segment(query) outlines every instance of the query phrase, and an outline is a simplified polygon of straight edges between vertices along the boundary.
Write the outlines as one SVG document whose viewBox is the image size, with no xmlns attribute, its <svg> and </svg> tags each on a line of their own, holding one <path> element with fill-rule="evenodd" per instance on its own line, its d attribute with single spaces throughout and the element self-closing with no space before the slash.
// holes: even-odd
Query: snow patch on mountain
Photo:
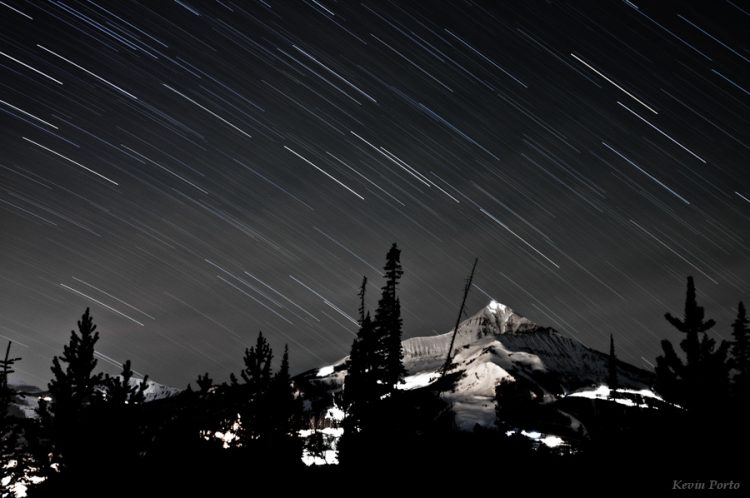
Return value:
<svg viewBox="0 0 750 498">
<path fill-rule="evenodd" d="M 335 405 L 328 409 L 323 418 L 323 424 L 326 427 L 317 427 L 301 430 L 297 433 L 304 442 L 302 458 L 303 463 L 308 466 L 317 465 L 335 465 L 339 464 L 337 447 L 341 437 L 343 436 L 344 430 L 340 425 L 343 421 L 345 417 L 345 412 Z"/>
<path fill-rule="evenodd" d="M 428 386 L 440 378 L 440 373 L 436 371 L 428 371 L 426 372 L 422 372 L 411 375 L 405 377 L 402 383 L 399 384 L 395 387 L 400 390 L 411 390 Z"/>
<path fill-rule="evenodd" d="M 318 378 L 319 377 L 325 377 L 330 375 L 334 373 L 334 368 L 336 368 L 332 365 L 329 366 L 326 366 L 319 369 L 317 373 Z"/>
<path fill-rule="evenodd" d="M 345 412 L 337 406 L 334 406 L 328 409 L 324 417 L 327 420 L 338 422 L 342 422 L 345 417 Z"/>
<path fill-rule="evenodd" d="M 613 389 L 605 385 L 600 385 L 593 389 L 584 389 L 568 394 L 567 397 L 574 397 L 610 401 L 627 406 L 642 408 L 651 408 L 658 409 L 658 405 L 672 405 L 657 394 L 648 389 L 639 389 L 641 390 L 619 388 Z"/>
<path fill-rule="evenodd" d="M 317 465 L 335 465 L 339 464 L 338 457 L 337 445 L 344 432 L 344 428 L 331 427 L 314 430 L 310 429 L 306 430 L 302 430 L 298 432 L 299 436 L 305 440 L 314 436 L 323 438 L 323 443 L 321 451 L 317 452 L 313 452 L 306 446 L 303 450 L 302 460 L 304 464 L 308 466 Z"/>
<path fill-rule="evenodd" d="M 470 393 L 476 396 L 484 396 L 494 398 L 495 394 L 495 388 L 501 381 L 505 380 L 514 381 L 514 377 L 501 367 L 492 362 L 483 362 L 471 366 L 464 371 L 464 375 L 460 378 L 455 387 L 456 391 L 464 393 Z"/>
<path fill-rule="evenodd" d="M 558 436 L 545 434 L 537 431 L 515 430 L 506 431 L 506 436 L 512 436 L 516 434 L 519 434 L 545 446 L 549 448 L 558 448 L 562 446 L 569 446 L 569 444 L 562 438 Z"/>
</svg>

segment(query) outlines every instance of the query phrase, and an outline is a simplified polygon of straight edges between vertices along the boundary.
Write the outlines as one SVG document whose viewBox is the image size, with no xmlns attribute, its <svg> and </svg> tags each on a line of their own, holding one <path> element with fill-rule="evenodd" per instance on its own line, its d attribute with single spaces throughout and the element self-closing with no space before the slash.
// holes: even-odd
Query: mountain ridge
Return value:
<svg viewBox="0 0 750 498">
<path fill-rule="evenodd" d="M 500 383 L 522 381 L 544 397 L 562 397 L 581 389 L 603 384 L 608 376 L 609 356 L 562 334 L 550 327 L 541 326 L 516 313 L 508 306 L 493 300 L 489 304 L 459 324 L 455 339 L 450 372 L 458 374 L 458 379 L 452 389 L 440 395 L 452 407 L 458 428 L 469 430 L 476 425 L 491 427 L 495 420 L 495 388 Z M 438 335 L 408 338 L 402 341 L 404 364 L 407 374 L 399 389 L 409 390 L 427 387 L 437 381 L 446 358 L 453 331 Z M 330 395 L 341 390 L 346 373 L 346 357 L 331 365 L 301 373 L 295 377 L 305 395 L 319 396 L 327 391 Z M 652 385 L 653 373 L 618 360 L 617 369 L 621 386 L 634 389 L 647 389 Z"/>
<path fill-rule="evenodd" d="M 30 385 L 13 385 L 12 387 L 23 396 L 17 396 L 11 406 L 11 415 L 23 418 L 35 418 L 38 416 L 37 411 L 40 399 L 49 395 L 46 390 L 36 386 Z M 147 382 L 147 387 L 144 393 L 144 398 L 145 402 L 149 402 L 171 397 L 176 396 L 181 390 L 177 388 L 165 385 L 149 379 Z M 133 387 L 140 385 L 142 379 L 131 378 L 129 384 Z"/>
</svg>

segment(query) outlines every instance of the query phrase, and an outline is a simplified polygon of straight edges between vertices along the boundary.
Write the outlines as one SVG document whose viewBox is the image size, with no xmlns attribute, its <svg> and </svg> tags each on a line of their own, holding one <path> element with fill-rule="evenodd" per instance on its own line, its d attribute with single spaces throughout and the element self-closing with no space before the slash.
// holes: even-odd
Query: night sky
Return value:
<svg viewBox="0 0 750 498">
<path fill-rule="evenodd" d="M 701 303 L 718 324 L 714 331 L 727 339 L 738 300 L 750 300 L 750 126 L 750 5 L 738 0 L 696 2 L 506 2 L 182 1 L 122 2 L 2 0 L 0 12 L 0 340 L 14 341 L 20 380 L 42 385 L 82 311 L 89 305 L 101 332 L 99 365 L 112 374 L 125 359 L 157 381 L 182 387 L 206 370 L 219 382 L 240 368 L 242 353 L 261 329 L 278 352 L 289 342 L 293 371 L 320 366 L 346 355 L 356 332 L 357 291 L 362 275 L 369 277 L 369 305 L 376 306 L 385 254 L 394 241 L 402 250 L 403 277 L 400 292 L 406 337 L 447 332 L 452 327 L 473 257 L 480 259 L 467 308 L 472 314 L 494 297 L 539 324 L 550 325 L 594 348 L 603 349 L 614 332 L 620 357 L 646 369 L 659 351 L 658 339 L 678 337 L 662 317 L 665 312 L 681 313 L 686 275 L 694 275 Z"/>
</svg>

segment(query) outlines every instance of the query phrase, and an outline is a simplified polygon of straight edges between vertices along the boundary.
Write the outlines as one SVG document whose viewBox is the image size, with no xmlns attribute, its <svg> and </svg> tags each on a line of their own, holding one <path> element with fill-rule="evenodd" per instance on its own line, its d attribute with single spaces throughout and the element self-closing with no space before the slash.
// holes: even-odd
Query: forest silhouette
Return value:
<svg viewBox="0 0 750 498">
<path fill-rule="evenodd" d="M 739 482 L 747 475 L 742 459 L 733 456 L 733 448 L 743 448 L 749 442 L 745 425 L 750 414 L 750 325 L 743 302 L 738 303 L 736 320 L 731 324 L 732 341 L 717 340 L 712 332 L 719 328 L 698 304 L 694 279 L 688 276 L 683 316 L 664 315 L 683 337 L 677 346 L 664 339 L 653 377 L 653 388 L 669 405 L 658 409 L 626 406 L 604 400 L 584 400 L 576 407 L 586 422 L 586 431 L 571 437 L 572 448 L 561 452 L 534 443 L 513 430 L 529 420 L 545 421 L 553 418 L 541 395 L 522 379 L 500 383 L 496 389 L 496 427 L 458 431 L 450 407 L 440 394 L 454 388 L 459 375 L 448 372 L 427 388 L 410 391 L 396 389 L 404 377 L 401 305 L 397 290 L 403 271 L 396 243 L 387 252 L 380 298 L 372 315 L 365 304 L 366 277 L 359 291 L 358 331 L 346 363 L 348 374 L 333 402 L 344 411 L 343 434 L 337 445 L 339 466 L 305 466 L 302 454 L 321 455 L 326 451 L 325 420 L 315 403 L 306 402 L 290 373 L 289 352 L 285 346 L 274 371 L 274 352 L 262 331 L 244 352 L 242 370 L 217 384 L 206 372 L 177 396 L 146 402 L 147 377 L 136 381 L 129 359 L 117 377 L 98 373 L 95 349 L 100 336 L 89 309 L 84 311 L 61 354 L 52 358 L 52 378 L 35 418 L 25 418 L 11 410 L 20 393 L 8 382 L 20 358 L 12 356 L 10 342 L 0 363 L 0 462 L 3 496 L 31 474 L 45 479 L 29 487 L 27 496 L 247 496 L 266 489 L 352 493 L 386 489 L 405 478 L 402 488 L 446 490 L 468 480 L 466 486 L 535 491 L 565 488 L 672 490 L 676 479 Z M 616 393 L 620 383 L 614 337 L 610 337 L 608 376 L 600 380 Z"/>
</svg>

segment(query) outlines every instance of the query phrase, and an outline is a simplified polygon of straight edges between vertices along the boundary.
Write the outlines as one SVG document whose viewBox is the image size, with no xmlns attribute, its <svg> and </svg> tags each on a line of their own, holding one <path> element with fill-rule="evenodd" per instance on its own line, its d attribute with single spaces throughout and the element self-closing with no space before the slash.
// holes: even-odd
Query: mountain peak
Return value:
<svg viewBox="0 0 750 498">
<path fill-rule="evenodd" d="M 520 329 L 525 330 L 536 326 L 531 321 L 516 313 L 511 307 L 492 299 L 489 304 L 485 307 L 471 319 L 461 325 L 479 324 L 481 328 L 486 329 L 485 334 L 489 333 L 494 335 L 509 332 L 516 332 Z"/>
<path fill-rule="evenodd" d="M 450 403 L 459 427 L 470 431 L 477 424 L 487 427 L 493 426 L 496 419 L 495 404 L 495 388 L 501 382 L 524 380 L 522 386 L 531 386 L 529 392 L 561 396 L 566 393 L 602 383 L 608 374 L 608 355 L 588 348 L 576 341 L 555 332 L 552 328 L 538 325 L 513 311 L 509 306 L 492 299 L 487 305 L 458 325 L 458 330 L 438 335 L 412 337 L 403 341 L 403 364 L 407 371 L 405 382 L 399 388 L 405 390 L 427 387 L 438 379 L 452 344 L 452 372 L 459 374 L 454 389 L 442 393 L 441 397 Z M 343 360 L 335 364 L 313 370 L 303 375 L 301 381 L 310 384 L 310 392 L 319 393 L 343 388 L 347 368 Z M 650 384 L 650 374 L 620 361 L 617 373 L 622 382 L 629 387 L 643 389 Z"/>
<path fill-rule="evenodd" d="M 509 314 L 514 312 L 510 307 L 499 302 L 493 299 L 492 299 L 485 309 L 494 314 Z"/>
</svg>

